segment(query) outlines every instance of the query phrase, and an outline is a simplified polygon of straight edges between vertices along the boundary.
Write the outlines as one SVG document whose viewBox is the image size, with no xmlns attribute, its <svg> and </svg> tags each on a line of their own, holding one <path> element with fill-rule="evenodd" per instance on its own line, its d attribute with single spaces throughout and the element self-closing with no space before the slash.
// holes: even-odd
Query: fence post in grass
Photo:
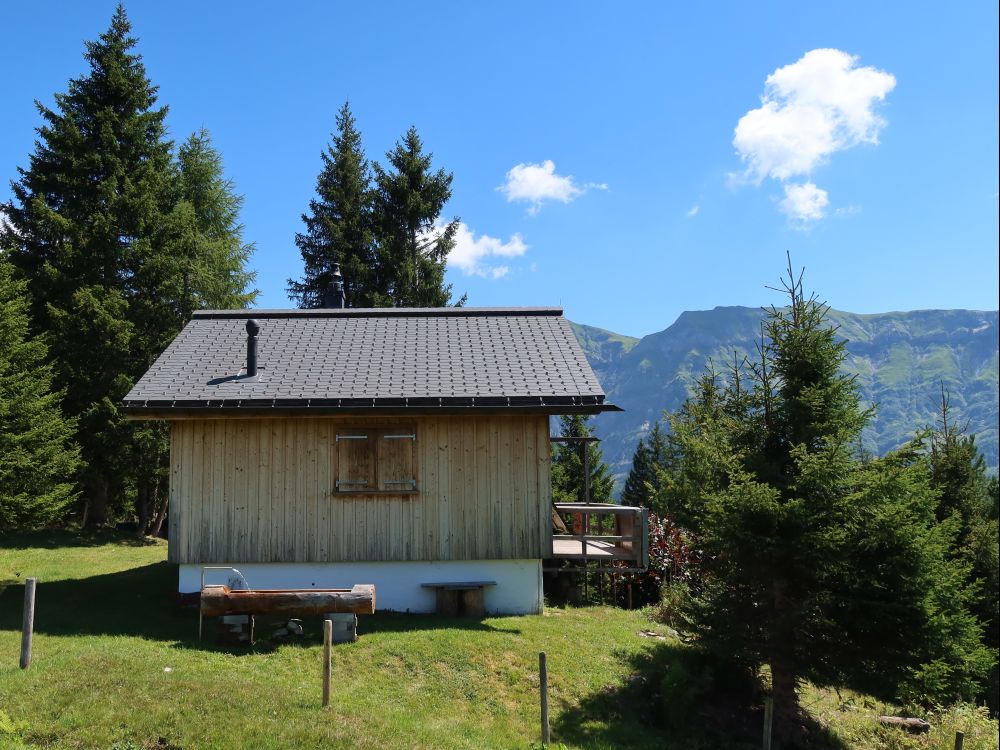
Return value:
<svg viewBox="0 0 1000 750">
<path fill-rule="evenodd" d="M 765 697 L 764 710 L 763 741 L 762 746 L 763 750 L 771 750 L 772 746 L 773 703 L 773 697 L 769 694 Z"/>
<path fill-rule="evenodd" d="M 333 623 L 331 619 L 324 619 L 323 624 L 323 635 L 324 639 L 323 656 L 323 708 L 329 707 L 330 702 L 331 674 L 331 657 L 332 635 Z"/>
<path fill-rule="evenodd" d="M 550 731 L 548 707 L 547 684 L 548 680 L 547 673 L 547 660 L 545 652 L 539 652 L 539 659 L 540 697 L 541 736 L 542 744 L 548 744 L 550 741 Z"/>
<path fill-rule="evenodd" d="M 954 750 L 963 750 L 964 746 L 964 733 L 961 731 L 956 731 L 954 747 Z"/>
<path fill-rule="evenodd" d="M 20 669 L 27 669 L 31 662 L 32 654 L 33 625 L 34 617 L 35 597 L 37 578 L 29 577 L 25 583 L 25 593 L 23 614 L 20 665 Z"/>
</svg>

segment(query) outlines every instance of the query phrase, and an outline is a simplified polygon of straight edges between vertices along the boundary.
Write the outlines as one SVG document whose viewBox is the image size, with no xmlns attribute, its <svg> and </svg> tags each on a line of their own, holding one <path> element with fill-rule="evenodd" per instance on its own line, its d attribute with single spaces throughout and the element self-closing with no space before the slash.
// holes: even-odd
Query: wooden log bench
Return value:
<svg viewBox="0 0 1000 750">
<path fill-rule="evenodd" d="M 436 610 L 437 614 L 449 617 L 463 616 L 482 619 L 485 615 L 484 592 L 485 587 L 497 585 L 495 581 L 469 581 L 465 582 L 449 582 L 421 583 L 422 587 L 436 590 Z"/>
</svg>

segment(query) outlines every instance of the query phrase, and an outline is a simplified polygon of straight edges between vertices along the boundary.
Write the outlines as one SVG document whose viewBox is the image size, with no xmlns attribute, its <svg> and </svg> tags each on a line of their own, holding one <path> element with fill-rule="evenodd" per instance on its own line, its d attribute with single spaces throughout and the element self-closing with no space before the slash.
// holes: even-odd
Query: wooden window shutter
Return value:
<svg viewBox="0 0 1000 750">
<path fill-rule="evenodd" d="M 337 464 L 336 490 L 342 492 L 361 491 L 375 488 L 374 474 L 375 463 L 373 435 L 368 430 L 346 429 L 336 433 Z"/>
<path fill-rule="evenodd" d="M 378 434 L 378 489 L 390 491 L 417 491 L 417 480 L 415 467 L 416 435 L 414 428 L 409 427 L 380 430 Z"/>
</svg>

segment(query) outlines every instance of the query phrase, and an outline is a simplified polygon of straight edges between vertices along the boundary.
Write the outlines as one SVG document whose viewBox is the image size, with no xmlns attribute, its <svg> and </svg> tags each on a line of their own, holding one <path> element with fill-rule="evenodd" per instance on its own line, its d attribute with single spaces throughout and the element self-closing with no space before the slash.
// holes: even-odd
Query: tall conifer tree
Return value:
<svg viewBox="0 0 1000 750">
<path fill-rule="evenodd" d="M 354 307 L 373 307 L 388 304 L 379 281 L 373 243 L 371 197 L 371 173 L 349 103 L 345 102 L 336 118 L 336 131 L 329 146 L 321 154 L 322 168 L 316 182 L 316 197 L 310 200 L 309 212 L 301 216 L 307 231 L 296 234 L 295 241 L 302 255 L 304 270 L 301 281 L 288 280 L 288 294 L 303 308 L 322 307 L 331 282 L 333 264 L 340 263 L 348 304 Z"/>
<path fill-rule="evenodd" d="M 698 394 L 671 419 L 672 446 L 662 494 L 697 536 L 704 555 L 688 614 L 693 633 L 710 653 L 750 673 L 769 666 L 779 735 L 789 739 L 798 723 L 797 681 L 807 678 L 827 685 L 850 685 L 879 695 L 932 701 L 972 695 L 986 668 L 975 621 L 967 611 L 971 594 L 964 582 L 962 566 L 947 557 L 955 525 L 939 524 L 934 515 L 935 498 L 925 464 L 912 449 L 864 464 L 854 455 L 860 431 L 871 415 L 861 408 L 853 379 L 840 373 L 845 348 L 825 319 L 827 306 L 803 295 L 801 283 L 789 274 L 790 307 L 769 312 L 758 361 L 735 369 L 725 386 L 711 373 L 702 379 Z"/>
<path fill-rule="evenodd" d="M 399 307 L 439 307 L 451 304 L 451 285 L 443 282 L 448 253 L 454 246 L 459 221 L 455 219 L 442 225 L 440 221 L 441 211 L 451 195 L 452 174 L 440 169 L 432 171 L 432 154 L 424 153 L 422 142 L 415 128 L 411 127 L 393 149 L 387 153 L 388 169 L 374 163 L 375 183 L 374 213 L 376 218 L 377 259 L 382 285 L 380 292 L 391 305 Z M 465 295 L 456 304 L 464 304 Z"/>
<path fill-rule="evenodd" d="M 174 337 L 193 307 L 209 301 L 236 305 L 247 299 L 247 277 L 239 270 L 246 248 L 232 236 L 233 201 L 225 197 L 211 208 L 192 186 L 213 184 L 192 172 L 212 173 L 211 156 L 201 145 L 189 142 L 180 165 L 174 163 L 164 124 L 167 108 L 157 106 L 157 90 L 148 79 L 123 7 L 119 5 L 107 31 L 85 46 L 89 71 L 69 83 L 68 92 L 55 94 L 55 108 L 37 104 L 43 120 L 35 151 L 12 188 L 14 199 L 2 208 L 10 225 L 4 232 L 11 260 L 28 286 L 34 332 L 48 335 L 56 389 L 65 389 L 64 412 L 77 422 L 77 438 L 84 463 L 80 473 L 88 520 L 98 524 L 111 520 L 129 496 L 154 491 L 150 484 L 162 473 L 166 451 L 163 428 L 126 422 L 119 411 L 120 399 Z"/>
<path fill-rule="evenodd" d="M 46 361 L 46 348 L 40 337 L 29 337 L 27 309 L 23 282 L 14 281 L 13 270 L 0 250 L 0 532 L 40 528 L 61 519 L 76 496 L 73 479 L 78 465 L 78 451 L 71 441 L 74 425 L 63 418 L 59 403 L 60 394 L 51 390 L 52 372 Z"/>
</svg>

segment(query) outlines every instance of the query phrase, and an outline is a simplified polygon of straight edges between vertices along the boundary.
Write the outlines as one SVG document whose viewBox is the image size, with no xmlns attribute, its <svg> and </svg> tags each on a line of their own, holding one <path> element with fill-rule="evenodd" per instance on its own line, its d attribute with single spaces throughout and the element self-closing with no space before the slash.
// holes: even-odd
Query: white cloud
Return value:
<svg viewBox="0 0 1000 750">
<path fill-rule="evenodd" d="M 455 236 L 455 245 L 448 257 L 448 261 L 467 275 L 477 275 L 485 278 L 498 279 L 507 274 L 511 268 L 507 265 L 491 265 L 489 260 L 500 258 L 513 258 L 522 256 L 528 249 L 520 234 L 514 234 L 506 243 L 500 239 L 483 234 L 477 238 L 473 230 L 460 221 Z"/>
<path fill-rule="evenodd" d="M 795 184 L 789 183 L 784 186 L 785 196 L 779 203 L 779 209 L 793 220 L 806 222 L 822 218 L 829 203 L 828 193 L 811 182 L 807 182 L 803 184 Z"/>
<path fill-rule="evenodd" d="M 507 202 L 524 201 L 531 203 L 528 210 L 534 216 L 539 210 L 543 202 L 552 200 L 568 204 L 590 189 L 607 190 L 609 185 L 602 183 L 587 183 L 581 186 L 576 183 L 573 177 L 560 175 L 555 172 L 555 165 L 553 161 L 547 160 L 540 164 L 522 163 L 516 165 L 507 172 L 505 183 L 496 189 L 505 194 Z"/>
<path fill-rule="evenodd" d="M 814 169 L 826 163 L 834 153 L 861 144 L 877 144 L 879 133 L 886 123 L 874 109 L 896 85 L 895 76 L 871 67 L 857 67 L 858 58 L 837 49 L 816 49 L 807 53 L 795 63 L 779 68 L 766 79 L 760 107 L 748 112 L 738 121 L 732 143 L 746 167 L 741 178 L 759 186 L 766 177 L 784 182 L 797 177 L 809 177 Z M 808 181 L 803 184 L 786 186 L 786 197 L 779 204 L 783 211 L 801 220 L 820 218 L 827 203 L 826 193 Z M 805 213 L 793 214 L 795 206 L 802 207 Z"/>
<path fill-rule="evenodd" d="M 699 214 L 700 209 L 699 205 L 696 204 L 690 208 L 686 213 L 687 217 L 694 217 Z"/>
</svg>

